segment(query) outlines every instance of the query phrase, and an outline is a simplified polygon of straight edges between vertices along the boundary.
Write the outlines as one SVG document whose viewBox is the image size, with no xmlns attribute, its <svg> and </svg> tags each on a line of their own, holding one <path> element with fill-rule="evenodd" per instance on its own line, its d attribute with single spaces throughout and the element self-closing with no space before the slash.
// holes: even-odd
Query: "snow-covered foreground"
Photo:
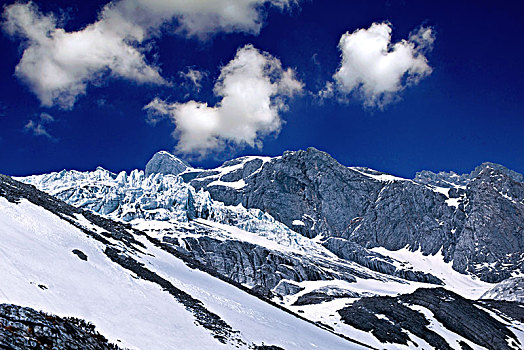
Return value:
<svg viewBox="0 0 524 350">
<path fill-rule="evenodd" d="M 201 271 L 190 269 L 181 261 L 162 250 L 153 246 L 143 238 L 141 242 L 148 246 L 148 252 L 155 256 L 142 255 L 148 267 L 170 281 L 176 286 L 203 302 L 209 310 L 219 315 L 235 329 L 239 329 L 244 336 L 251 341 L 258 344 L 263 343 L 277 345 L 287 349 L 344 349 L 361 348 L 330 334 L 307 322 L 301 321 L 292 315 L 270 306 L 265 302 L 234 287 L 218 280 Z"/>
<path fill-rule="evenodd" d="M 157 285 L 137 278 L 128 271 L 113 262 L 103 253 L 104 245 L 89 237 L 83 232 L 54 214 L 25 200 L 17 204 L 11 203 L 0 196 L 0 268 L 2 279 L 0 286 L 0 302 L 27 306 L 62 316 L 74 316 L 93 322 L 109 340 L 125 347 L 141 349 L 205 349 L 234 348 L 235 344 L 221 344 L 207 329 L 196 325 L 193 314 Z M 280 310 L 226 283 L 200 271 L 191 269 L 178 259 L 153 245 L 141 236 L 141 241 L 146 247 L 144 253 L 134 258 L 145 263 L 146 267 L 203 303 L 208 310 L 217 314 L 234 329 L 240 331 L 240 337 L 248 344 L 270 344 L 289 349 L 357 349 L 361 347 Z M 86 262 L 71 252 L 77 248 L 88 256 Z"/>
<path fill-rule="evenodd" d="M 173 302 L 173 298 L 154 284 L 133 278 L 127 271 L 115 264 L 103 254 L 103 245 L 53 214 L 24 200 L 18 204 L 10 203 L 0 197 L 0 267 L 2 278 L 0 286 L 0 301 L 30 307 L 63 316 L 75 316 L 93 322 L 108 339 L 124 346 L 145 349 L 191 348 L 191 342 L 197 338 L 202 349 L 215 349 L 221 346 L 206 330 L 193 324 L 193 317 L 183 306 Z M 71 252 L 77 248 L 88 256 L 88 261 L 83 261 Z"/>
</svg>

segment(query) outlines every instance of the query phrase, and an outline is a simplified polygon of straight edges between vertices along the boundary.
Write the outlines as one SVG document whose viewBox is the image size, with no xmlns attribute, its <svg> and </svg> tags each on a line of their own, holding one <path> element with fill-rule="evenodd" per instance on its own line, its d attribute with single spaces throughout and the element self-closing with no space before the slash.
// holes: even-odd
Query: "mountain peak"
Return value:
<svg viewBox="0 0 524 350">
<path fill-rule="evenodd" d="M 145 170 L 145 175 L 148 176 L 155 173 L 168 174 L 178 175 L 179 174 L 188 168 L 190 168 L 190 165 L 166 151 L 159 151 L 153 155 L 147 164 Z"/>
<path fill-rule="evenodd" d="M 490 162 L 484 162 L 478 166 L 471 172 L 470 177 L 472 179 L 478 176 L 482 171 L 490 168 L 502 173 L 507 176 L 513 180 L 517 182 L 524 182 L 524 177 L 523 175 L 505 167 L 499 164 L 494 163 Z"/>
</svg>

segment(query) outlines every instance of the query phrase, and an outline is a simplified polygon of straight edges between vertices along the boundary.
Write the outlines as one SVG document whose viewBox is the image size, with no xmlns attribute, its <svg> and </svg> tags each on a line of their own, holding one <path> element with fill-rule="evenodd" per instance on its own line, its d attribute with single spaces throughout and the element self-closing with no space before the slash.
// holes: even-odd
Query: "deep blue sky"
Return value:
<svg viewBox="0 0 524 350">
<path fill-rule="evenodd" d="M 268 10 L 265 25 L 258 36 L 243 34 L 219 34 L 207 43 L 170 34 L 155 39 L 148 59 L 158 59 L 163 76 L 181 84 L 178 72 L 191 66 L 209 73 L 198 93 L 177 84 L 172 87 L 139 85 L 123 80 L 108 79 L 97 87 L 91 86 L 71 110 L 41 107 L 38 98 L 13 73 L 22 53 L 19 40 L 10 39 L 5 33 L 0 34 L 0 77 L 0 174 L 25 175 L 67 169 L 90 170 L 99 165 L 114 171 L 142 168 L 153 153 L 162 149 L 173 150 L 177 142 L 171 136 L 173 126 L 166 121 L 153 126 L 145 122 L 144 106 L 157 96 L 174 101 L 194 100 L 216 102 L 211 91 L 221 67 L 230 61 L 238 48 L 248 43 L 279 58 L 285 67 L 293 67 L 308 91 L 317 92 L 331 78 L 341 61 L 337 45 L 342 33 L 368 27 L 374 22 L 390 21 L 393 27 L 393 42 L 407 38 L 410 32 L 421 25 L 432 26 L 437 34 L 434 49 L 426 56 L 433 70 L 431 75 L 402 93 L 402 99 L 382 110 L 366 108 L 358 101 L 344 103 L 327 99 L 322 105 L 308 93 L 291 100 L 288 111 L 281 114 L 285 122 L 279 136 L 265 138 L 262 150 L 244 148 L 228 157 L 250 154 L 279 155 L 286 150 L 302 149 L 312 146 L 329 153 L 342 164 L 364 166 L 410 178 L 420 169 L 468 172 L 483 161 L 494 161 L 524 174 L 524 27 L 522 2 L 468 1 L 359 1 L 309 0 L 290 11 Z M 94 21 L 98 11 L 107 1 L 36 1 L 44 12 L 67 13 L 66 30 L 77 30 Z M 23 132 L 29 119 L 36 119 L 44 111 L 56 119 L 46 127 L 54 139 Z M 192 164 L 205 167 L 215 166 L 223 161 L 211 155 Z"/>
</svg>

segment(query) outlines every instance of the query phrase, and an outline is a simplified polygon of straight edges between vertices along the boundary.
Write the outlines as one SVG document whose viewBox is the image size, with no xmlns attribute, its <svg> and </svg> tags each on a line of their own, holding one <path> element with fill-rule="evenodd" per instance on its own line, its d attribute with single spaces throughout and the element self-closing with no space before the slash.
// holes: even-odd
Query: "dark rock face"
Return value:
<svg viewBox="0 0 524 350">
<path fill-rule="evenodd" d="M 510 301 L 492 300 L 480 300 L 477 304 L 491 310 L 504 319 L 515 320 L 522 323 L 524 322 L 524 304 L 519 302 Z"/>
<path fill-rule="evenodd" d="M 60 349 L 113 350 L 119 349 L 116 345 L 108 343 L 107 339 L 102 335 L 96 331 L 94 325 L 81 319 L 71 317 L 63 318 L 34 310 L 30 308 L 7 304 L 0 304 L 0 348 L 11 349 Z"/>
<path fill-rule="evenodd" d="M 344 322 L 358 329 L 371 333 L 382 342 L 386 342 L 407 345 L 411 339 L 404 329 L 425 340 L 431 345 L 437 349 L 450 350 L 452 349 L 445 339 L 433 331 L 428 328 L 430 322 L 425 318 L 423 314 L 413 310 L 407 306 L 398 303 L 394 298 L 384 297 L 379 297 L 375 298 L 364 298 L 356 302 L 352 305 L 341 310 L 339 312 Z"/>
<path fill-rule="evenodd" d="M 401 297 L 402 301 L 412 305 L 420 305 L 427 308 L 434 314 L 436 319 L 443 324 L 446 328 L 451 329 L 456 333 L 484 347 L 491 349 L 509 349 L 507 339 L 513 339 L 518 345 L 519 342 L 515 335 L 503 324 L 495 319 L 487 312 L 475 306 L 476 303 L 442 288 L 434 289 L 420 289 L 413 293 Z"/>
<path fill-rule="evenodd" d="M 511 276 L 511 272 L 514 268 L 524 272 L 524 184 L 515 181 L 500 171 L 488 166 L 475 177 L 467 186 L 464 207 L 465 218 L 455 250 L 454 259 L 454 267 L 460 271 L 470 271 L 480 276 L 483 280 L 491 282 L 498 282 Z"/>
<path fill-rule="evenodd" d="M 275 288 L 275 293 L 282 296 L 291 295 L 298 293 L 304 289 L 304 288 L 299 286 L 299 285 L 292 283 L 288 281 L 283 280 L 278 283 L 278 284 Z"/>
<path fill-rule="evenodd" d="M 250 290 L 256 295 L 263 299 L 266 299 L 271 300 L 275 295 L 270 289 L 264 286 L 260 285 L 257 285 Z"/>
<path fill-rule="evenodd" d="M 88 259 L 86 254 L 81 251 L 77 249 L 75 249 L 71 252 L 76 255 L 82 260 L 87 261 L 87 259 Z"/>
<path fill-rule="evenodd" d="M 323 302 L 330 301 L 334 300 L 338 298 L 358 298 L 362 296 L 357 293 L 342 289 L 332 286 L 327 286 L 299 296 L 293 305 L 298 306 L 314 304 L 319 304 Z"/>
<path fill-rule="evenodd" d="M 273 289 L 283 280 L 287 280 L 300 282 L 306 280 L 324 280 L 341 279 L 351 282 L 356 282 L 355 277 L 370 278 L 360 272 L 345 266 L 336 266 L 332 262 L 319 260 L 272 250 L 246 242 L 231 240 L 224 241 L 204 236 L 205 237 L 189 237 L 181 239 L 172 239 L 164 236 L 164 242 L 171 244 L 196 260 L 208 265 L 222 275 L 244 285 L 256 287 L 260 291 Z M 293 290 L 293 286 L 281 287 L 284 296 Z"/>
<path fill-rule="evenodd" d="M 145 170 L 145 175 L 147 176 L 154 173 L 169 174 L 177 175 L 189 168 L 188 164 L 169 153 L 165 151 L 162 151 L 155 153 L 151 160 L 147 164 Z"/>
<path fill-rule="evenodd" d="M 343 237 L 367 247 L 381 246 L 391 250 L 397 250 L 409 246 L 414 250 L 420 249 L 428 254 L 435 254 L 442 248 L 445 257 L 453 252 L 453 238 L 451 232 L 455 224 L 463 214 L 456 211 L 445 203 L 445 196 L 434 192 L 426 187 L 410 181 L 397 181 L 390 183 L 382 183 L 382 187 L 376 200 L 367 207 L 361 214 L 362 220 L 350 226 L 348 231 L 343 233 Z"/>
<path fill-rule="evenodd" d="M 454 172 L 444 172 L 434 173 L 430 171 L 424 170 L 416 173 L 415 179 L 416 182 L 446 188 L 452 185 L 466 186 L 471 178 L 470 179 L 470 174 L 466 174 L 460 175 Z"/>
<path fill-rule="evenodd" d="M 333 235 L 343 234 L 354 219 L 358 217 L 364 207 L 375 198 L 376 194 L 380 188 L 380 184 L 376 183 L 363 181 L 365 176 L 355 171 L 350 171 L 323 152 L 309 150 L 305 152 L 286 152 L 282 157 L 264 165 L 260 171 L 247 179 L 248 187 L 243 190 L 242 203 L 245 207 L 254 207 L 267 211 L 278 220 L 293 228 L 293 220 L 301 220 L 305 225 L 300 230 L 303 235 L 310 237 L 329 232 Z M 214 191 L 218 197 L 220 192 Z M 226 196 L 225 201 L 231 201 Z"/>
<path fill-rule="evenodd" d="M 451 349 L 457 344 L 450 344 L 443 338 L 428 327 L 430 323 L 422 313 L 411 308 L 410 306 L 421 306 L 431 311 L 438 322 L 451 331 L 483 347 L 495 350 L 511 349 L 508 344 L 508 339 L 515 344 L 520 345 L 517 338 L 506 325 L 493 318 L 490 314 L 481 308 L 484 307 L 489 309 L 489 305 L 469 300 L 442 288 L 426 289 L 421 288 L 413 293 L 392 297 L 365 297 L 338 311 L 344 322 L 364 331 L 371 331 L 373 335 L 383 342 L 389 342 L 407 345 L 409 341 L 413 342 L 405 330 L 423 339 L 437 349 Z"/>
<path fill-rule="evenodd" d="M 306 151 L 288 152 L 263 164 L 256 172 L 245 170 L 247 166 L 229 175 L 235 179 L 240 179 L 240 172 L 246 185 L 240 189 L 218 185 L 210 186 L 198 178 L 209 179 L 208 175 L 200 174 L 189 182 L 198 189 L 203 188 L 209 191 L 213 199 L 232 205 L 242 204 L 245 208 L 257 208 L 265 211 L 294 230 L 308 237 L 320 235 L 328 239 L 324 245 L 339 256 L 372 267 L 361 255 L 357 246 L 350 247 L 339 242 L 329 241 L 330 237 L 340 238 L 364 248 L 384 247 L 390 250 L 397 250 L 408 246 L 412 250 L 421 249 L 424 254 L 435 254 L 441 251 L 446 262 L 453 261 L 456 271 L 474 273 L 484 281 L 495 282 L 505 279 L 515 270 L 524 271 L 524 183 L 520 182 L 522 176 L 499 165 L 485 163 L 478 167 L 470 174 L 464 175 L 424 172 L 417 175 L 415 181 L 399 179 L 365 168 L 349 168 L 341 165 L 324 152 L 311 148 Z M 437 282 L 430 276 L 417 276 L 407 272 L 404 278 Z M 377 270 L 389 269 L 385 264 Z M 448 187 L 436 190 L 435 185 Z M 294 224 L 299 219 L 304 225 Z"/>
<path fill-rule="evenodd" d="M 285 350 L 282 348 L 277 346 L 271 345 L 262 345 L 258 346 L 255 346 L 254 349 L 257 350 Z"/>
</svg>

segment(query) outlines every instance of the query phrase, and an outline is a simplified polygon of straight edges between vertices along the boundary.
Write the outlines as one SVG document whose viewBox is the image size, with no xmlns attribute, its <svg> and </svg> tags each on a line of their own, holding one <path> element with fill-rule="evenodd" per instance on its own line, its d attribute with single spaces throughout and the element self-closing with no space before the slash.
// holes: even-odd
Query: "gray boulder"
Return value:
<svg viewBox="0 0 524 350">
<path fill-rule="evenodd" d="M 445 339 L 430 326 L 438 321 L 444 328 L 486 349 L 495 350 L 522 348 L 520 342 L 509 326 L 492 315 L 503 313 L 503 318 L 514 317 L 514 313 L 508 314 L 498 305 L 491 305 L 466 299 L 457 294 L 442 288 L 419 288 L 414 292 L 393 297 L 389 296 L 381 296 L 365 297 L 338 311 L 343 322 L 363 331 L 371 333 L 383 343 L 403 344 L 408 346 L 418 340 L 410 338 L 413 335 L 426 341 L 432 348 L 441 349 L 471 349 L 466 343 L 462 341 L 455 343 L 452 338 Z M 433 315 L 429 320 L 427 315 L 411 307 L 423 307 L 430 310 Z M 513 310 L 521 305 L 512 304 Z"/>
</svg>

